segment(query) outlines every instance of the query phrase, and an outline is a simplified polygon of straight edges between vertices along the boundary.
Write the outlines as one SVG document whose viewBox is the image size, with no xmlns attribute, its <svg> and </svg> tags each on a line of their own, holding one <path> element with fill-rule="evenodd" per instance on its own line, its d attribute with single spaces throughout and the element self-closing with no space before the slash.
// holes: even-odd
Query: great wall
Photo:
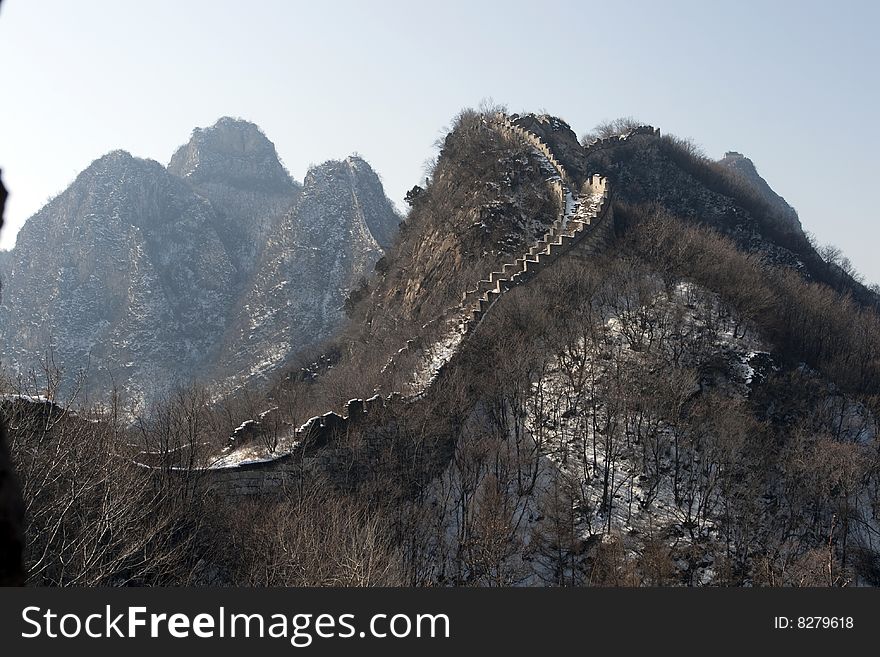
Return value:
<svg viewBox="0 0 880 657">
<path fill-rule="evenodd" d="M 491 308 L 507 291 L 528 282 L 563 256 L 587 257 L 603 247 L 613 235 L 614 223 L 611 186 L 607 178 L 595 174 L 587 176 L 576 193 L 572 190 L 575 183 L 544 140 L 518 123 L 519 117 L 496 113 L 484 118 L 485 122 L 506 139 L 527 145 L 546 165 L 549 175 L 547 183 L 562 210 L 545 234 L 521 257 L 493 272 L 464 294 L 442 349 L 428 347 L 422 351 L 428 376 L 421 378 L 418 387 L 407 396 L 398 393 L 348 401 L 342 413 L 330 412 L 311 418 L 294 431 L 293 441 L 297 446 L 286 453 L 203 470 L 207 484 L 223 495 L 237 496 L 261 494 L 296 485 L 306 476 L 318 474 L 341 486 L 349 485 L 361 475 L 357 470 L 367 465 L 355 457 L 352 447 L 339 445 L 336 439 L 347 432 L 349 428 L 367 421 L 379 421 L 383 415 L 424 396 L 458 351 L 461 342 L 474 332 Z M 624 134 L 596 140 L 583 148 L 584 155 L 619 144 L 636 135 L 659 136 L 659 129 L 649 126 L 639 126 Z M 252 420 L 241 425 L 251 432 L 259 429 Z M 420 341 L 412 339 L 404 349 L 418 348 Z M 452 453 L 446 450 L 436 458 L 447 460 Z M 368 432 L 367 449 L 381 447 L 370 443 Z"/>
</svg>

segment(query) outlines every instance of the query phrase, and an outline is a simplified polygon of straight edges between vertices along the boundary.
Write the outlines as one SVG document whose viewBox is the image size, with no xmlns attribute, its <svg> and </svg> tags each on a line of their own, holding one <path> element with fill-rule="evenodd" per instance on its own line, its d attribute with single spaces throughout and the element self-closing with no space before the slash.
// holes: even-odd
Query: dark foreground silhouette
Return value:
<svg viewBox="0 0 880 657">
<path fill-rule="evenodd" d="M 21 585 L 25 582 L 22 562 L 23 548 L 23 505 L 16 477 L 13 471 L 6 438 L 5 418 L 0 415 L 0 586 Z M 7 193 L 0 178 L 0 230 L 3 224 L 3 214 Z"/>
</svg>

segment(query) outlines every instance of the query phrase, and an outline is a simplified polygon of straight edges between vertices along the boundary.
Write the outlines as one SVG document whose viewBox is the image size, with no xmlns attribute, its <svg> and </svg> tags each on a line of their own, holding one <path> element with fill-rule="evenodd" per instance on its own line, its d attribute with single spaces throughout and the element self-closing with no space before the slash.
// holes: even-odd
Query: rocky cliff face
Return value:
<svg viewBox="0 0 880 657">
<path fill-rule="evenodd" d="M 197 128 L 193 131 L 190 141 L 175 152 L 169 164 L 169 171 L 196 184 L 219 182 L 241 189 L 263 190 L 283 192 L 296 185 L 279 161 L 275 147 L 255 124 L 243 120 L 224 117 L 207 129 Z"/>
<path fill-rule="evenodd" d="M 232 258 L 242 283 L 251 273 L 268 235 L 277 221 L 294 202 L 301 188 L 289 175 L 280 162 L 275 147 L 255 124 L 246 121 L 224 117 L 211 127 L 204 129 L 195 129 L 189 142 L 176 151 L 168 166 L 169 172 L 188 181 L 198 193 L 209 200 L 217 213 L 219 234 Z"/>
<path fill-rule="evenodd" d="M 430 182 L 414 201 L 397 245 L 390 253 L 371 294 L 372 300 L 365 304 L 365 323 L 375 335 L 394 334 L 404 323 L 413 322 L 416 327 L 435 320 L 448 308 L 459 304 L 464 293 L 490 272 L 530 247 L 534 240 L 544 233 L 560 210 L 549 191 L 546 181 L 554 172 L 539 155 L 521 144 L 505 140 L 480 114 L 466 112 L 460 116 L 455 127 L 444 139 L 437 165 L 433 170 Z"/>
<path fill-rule="evenodd" d="M 123 151 L 113 152 L 94 162 L 63 192 L 24 225 L 12 254 L 0 317 L 5 365 L 26 372 L 52 351 L 54 362 L 63 368 L 69 385 L 78 370 L 88 370 L 91 389 L 98 390 L 113 381 L 135 397 L 146 398 L 150 390 L 171 384 L 208 355 L 224 325 L 225 310 L 233 298 L 235 271 L 219 233 L 218 217 L 209 203 L 156 162 L 138 159 Z"/>
<path fill-rule="evenodd" d="M 238 340 L 260 340 L 259 355 L 272 354 L 275 363 L 326 334 L 341 318 L 340 308 L 347 292 L 374 264 L 393 235 L 399 221 L 370 165 L 357 158 L 326 164 L 309 172 L 304 195 L 280 163 L 273 145 L 253 123 L 225 118 L 210 128 L 195 130 L 190 141 L 175 153 L 168 168 L 117 150 L 95 161 L 62 193 L 24 224 L 14 250 L 1 263 L 5 276 L 0 321 L 3 364 L 15 374 L 37 369 L 48 354 L 62 370 L 66 389 L 72 391 L 78 371 L 87 371 L 86 390 L 94 400 L 104 398 L 114 384 L 133 402 L 149 403 L 175 385 L 220 371 L 234 380 L 254 369 Z"/>
<path fill-rule="evenodd" d="M 733 171 L 750 183 L 772 208 L 776 210 L 787 228 L 794 232 L 803 232 L 797 213 L 793 207 L 787 203 L 783 197 L 776 193 L 760 175 L 752 161 L 741 153 L 730 151 L 718 162 L 723 166 Z"/>
<path fill-rule="evenodd" d="M 396 231 L 400 218 L 385 195 L 378 177 L 364 160 L 358 157 L 350 157 L 343 161 L 330 161 L 311 169 L 306 176 L 300 200 L 283 218 L 268 237 L 261 259 L 251 283 L 236 306 L 233 320 L 219 362 L 222 374 L 236 378 L 238 373 L 246 372 L 247 376 L 259 375 L 281 364 L 298 350 L 328 337 L 342 320 L 344 299 L 372 269 Z"/>
</svg>

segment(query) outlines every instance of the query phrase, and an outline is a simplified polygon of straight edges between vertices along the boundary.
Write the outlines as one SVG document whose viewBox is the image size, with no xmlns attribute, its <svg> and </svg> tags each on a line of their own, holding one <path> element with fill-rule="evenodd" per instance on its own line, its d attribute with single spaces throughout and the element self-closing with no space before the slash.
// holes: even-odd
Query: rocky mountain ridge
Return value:
<svg viewBox="0 0 880 657">
<path fill-rule="evenodd" d="M 312 168 L 306 176 L 298 202 L 285 213 L 267 237 L 255 275 L 235 306 L 222 351 L 217 361 L 217 371 L 237 382 L 242 371 L 250 376 L 260 376 L 286 362 L 293 354 L 330 336 L 344 316 L 343 305 L 349 293 L 368 275 L 388 247 L 400 220 L 384 193 L 377 175 L 361 157 L 353 156 L 343 161 L 329 161 Z"/>
<path fill-rule="evenodd" d="M 371 270 L 400 221 L 369 164 L 358 158 L 343 175 L 327 176 L 324 172 L 340 165 L 331 163 L 315 168 L 306 176 L 307 195 L 282 166 L 271 141 L 252 123 L 223 117 L 211 128 L 195 130 L 190 141 L 175 152 L 168 167 L 116 150 L 94 161 L 71 185 L 24 224 L 16 246 L 4 260 L 6 276 L 0 322 L 4 366 L 25 376 L 48 358 L 63 370 L 64 389 L 73 391 L 78 372 L 86 372 L 85 393 L 100 400 L 115 386 L 133 403 L 147 404 L 176 386 L 219 370 L 217 359 L 231 357 L 238 348 L 228 340 L 243 308 L 297 307 L 296 330 L 290 329 L 291 314 L 251 317 L 267 334 L 259 338 L 266 349 L 287 355 L 324 336 L 342 320 L 341 301 L 351 284 Z M 288 288 L 282 290 L 272 263 L 279 258 L 289 264 Z M 323 309 L 309 312 L 309 298 L 333 290 Z M 225 363 L 222 369 L 227 379 L 250 374 L 250 365 L 237 371 Z M 253 340 L 255 336 L 238 331 L 242 341 Z M 310 250 L 298 250 L 297 244 L 307 244 Z M 272 285 L 264 291 L 258 281 Z"/>
<path fill-rule="evenodd" d="M 776 193 L 759 173 L 752 160 L 741 153 L 729 150 L 718 163 L 741 176 L 761 194 L 773 208 L 777 210 L 784 220 L 789 223 L 794 230 L 803 231 L 802 227 L 796 211 L 783 197 Z"/>
</svg>

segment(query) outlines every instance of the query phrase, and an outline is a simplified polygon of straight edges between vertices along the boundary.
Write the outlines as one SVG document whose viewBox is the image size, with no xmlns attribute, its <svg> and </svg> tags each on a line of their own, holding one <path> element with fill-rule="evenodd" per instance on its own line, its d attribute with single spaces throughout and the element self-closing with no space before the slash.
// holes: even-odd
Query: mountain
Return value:
<svg viewBox="0 0 880 657">
<path fill-rule="evenodd" d="M 48 357 L 62 371 L 63 391 L 74 391 L 80 371 L 85 373 L 84 394 L 102 400 L 114 385 L 133 403 L 147 404 L 180 385 L 222 371 L 224 377 L 250 376 L 254 364 L 236 356 L 246 353 L 251 334 L 239 331 L 241 345 L 232 337 L 246 315 L 277 363 L 330 332 L 342 319 L 341 306 L 348 292 L 373 266 L 391 240 L 399 220 L 369 164 L 358 158 L 319 167 L 307 175 L 306 194 L 281 165 L 274 146 L 254 123 L 225 117 L 209 128 L 194 130 L 190 141 L 175 152 L 168 167 L 117 150 L 95 161 L 65 190 L 25 223 L 15 248 L 0 261 L 4 274 L 0 334 L 3 364 L 24 375 Z M 40 376 L 35 386 L 47 386 Z"/>
<path fill-rule="evenodd" d="M 201 195 L 208 199 L 216 211 L 222 237 L 243 282 L 252 272 L 266 239 L 274 224 L 294 202 L 302 186 L 291 178 L 280 162 L 274 145 L 255 124 L 243 120 L 224 117 L 208 128 L 194 130 L 189 142 L 178 149 L 172 157 L 168 167 L 169 172 L 185 180 Z"/>
<path fill-rule="evenodd" d="M 228 374 L 242 372 L 261 374 L 282 364 L 295 353 L 328 337 L 341 324 L 345 299 L 372 270 L 395 234 L 400 218 L 385 195 L 378 177 L 363 159 L 353 156 L 341 161 L 329 161 L 308 171 L 298 202 L 283 217 L 269 234 L 251 282 L 235 305 L 231 327 L 218 363 L 218 369 Z"/>
<path fill-rule="evenodd" d="M 797 213 L 793 207 L 786 202 L 784 198 L 777 194 L 760 175 L 752 160 L 740 153 L 729 150 L 719 162 L 720 165 L 727 168 L 741 176 L 776 210 L 784 222 L 788 223 L 793 230 L 803 232 Z"/>
<path fill-rule="evenodd" d="M 24 373 L 51 354 L 52 362 L 64 370 L 68 390 L 79 370 L 89 371 L 89 392 L 110 388 L 111 381 L 136 398 L 148 396 L 148 391 L 180 381 L 208 355 L 225 325 L 225 311 L 234 298 L 236 272 L 221 236 L 221 224 L 211 204 L 157 162 L 136 158 L 123 151 L 115 151 L 95 161 L 64 191 L 24 224 L 12 253 L 8 278 L 4 283 L 2 330 L 4 364 Z"/>
<path fill-rule="evenodd" d="M 6 280 L 8 274 L 9 268 L 11 261 L 11 251 L 5 250 L 0 250 L 0 291 L 2 291 L 2 282 Z"/>
<path fill-rule="evenodd" d="M 223 184 L 241 190 L 257 190 L 284 193 L 297 186 L 280 162 L 274 145 L 255 124 L 241 119 L 222 117 L 208 129 L 196 128 L 193 132 L 190 141 L 178 149 L 172 157 L 168 167 L 168 171 L 197 185 Z"/>
</svg>

